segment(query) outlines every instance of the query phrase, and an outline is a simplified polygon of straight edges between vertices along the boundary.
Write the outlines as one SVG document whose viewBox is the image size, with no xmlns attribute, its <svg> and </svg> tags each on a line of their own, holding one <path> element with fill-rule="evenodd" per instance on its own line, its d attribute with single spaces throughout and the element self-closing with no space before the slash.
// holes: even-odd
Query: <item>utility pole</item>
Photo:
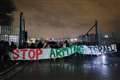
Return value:
<svg viewBox="0 0 120 80">
<path fill-rule="evenodd" d="M 23 16 L 23 12 L 20 13 L 20 17 L 19 30 L 19 48 L 21 48 L 25 39 L 24 38 L 25 26 L 25 21 Z"/>
<path fill-rule="evenodd" d="M 95 20 L 95 29 L 96 33 L 95 37 L 96 41 L 96 45 L 99 45 L 99 37 L 98 26 L 98 22 L 99 21 Z"/>
<path fill-rule="evenodd" d="M 90 31 L 93 31 L 91 30 L 95 29 L 95 44 L 98 45 L 99 45 L 99 33 L 98 26 L 98 22 L 99 21 L 95 20 L 95 24 L 89 29 L 85 35 L 86 36 L 88 36 Z"/>
</svg>

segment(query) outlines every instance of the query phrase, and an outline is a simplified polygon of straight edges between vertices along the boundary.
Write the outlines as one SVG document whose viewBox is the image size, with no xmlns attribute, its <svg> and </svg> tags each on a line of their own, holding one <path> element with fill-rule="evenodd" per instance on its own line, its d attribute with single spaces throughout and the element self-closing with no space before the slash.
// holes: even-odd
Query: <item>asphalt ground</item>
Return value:
<svg viewBox="0 0 120 80">
<path fill-rule="evenodd" d="M 107 56 L 101 55 L 103 56 L 86 56 L 88 57 L 78 56 L 80 57 L 75 59 L 75 57 L 68 60 L 63 60 L 48 62 L 50 61 L 29 61 L 29 62 L 25 67 L 21 66 L 19 66 L 19 68 L 22 67 L 22 70 L 18 72 L 8 79 L 6 80 L 120 80 L 120 57 L 116 56 Z"/>
</svg>

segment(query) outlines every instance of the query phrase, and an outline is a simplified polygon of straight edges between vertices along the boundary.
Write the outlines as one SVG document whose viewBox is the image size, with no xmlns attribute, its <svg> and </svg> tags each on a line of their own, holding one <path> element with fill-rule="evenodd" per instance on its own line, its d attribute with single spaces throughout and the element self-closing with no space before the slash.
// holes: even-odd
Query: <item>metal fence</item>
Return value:
<svg viewBox="0 0 120 80">
<path fill-rule="evenodd" d="M 0 41 L 4 40 L 2 41 L 8 41 L 10 43 L 11 42 L 15 42 L 17 45 L 19 40 L 19 36 L 15 31 L 14 33 L 14 29 L 13 26 L 0 26 Z"/>
</svg>

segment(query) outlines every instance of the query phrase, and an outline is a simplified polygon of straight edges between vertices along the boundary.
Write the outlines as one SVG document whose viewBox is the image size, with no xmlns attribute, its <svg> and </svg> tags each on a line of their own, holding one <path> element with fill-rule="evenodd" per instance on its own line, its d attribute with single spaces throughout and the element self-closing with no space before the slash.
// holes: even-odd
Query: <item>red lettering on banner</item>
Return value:
<svg viewBox="0 0 120 80">
<path fill-rule="evenodd" d="M 27 60 L 34 60 L 32 59 L 37 60 L 40 58 L 40 54 L 41 56 L 43 52 L 42 49 L 19 49 L 21 50 L 17 49 L 14 49 L 13 52 L 13 59 L 16 60 L 20 60 L 18 59 L 23 60 L 29 59 Z"/>
<path fill-rule="evenodd" d="M 30 59 L 34 59 L 36 55 L 35 56 L 35 51 L 32 49 L 30 49 L 29 53 L 28 51 L 28 56 Z M 32 57 L 31 55 L 32 53 Z"/>
<path fill-rule="evenodd" d="M 42 50 L 40 49 L 36 49 L 36 59 L 39 59 L 39 57 L 42 53 Z"/>
<path fill-rule="evenodd" d="M 27 51 L 27 49 L 21 49 L 20 51 L 22 52 L 23 56 L 23 60 L 27 59 L 26 58 L 26 55 L 25 55 Z"/>
<path fill-rule="evenodd" d="M 14 49 L 13 52 L 13 59 L 16 60 L 19 58 L 19 53 L 18 55 L 19 51 L 18 49 Z"/>
</svg>

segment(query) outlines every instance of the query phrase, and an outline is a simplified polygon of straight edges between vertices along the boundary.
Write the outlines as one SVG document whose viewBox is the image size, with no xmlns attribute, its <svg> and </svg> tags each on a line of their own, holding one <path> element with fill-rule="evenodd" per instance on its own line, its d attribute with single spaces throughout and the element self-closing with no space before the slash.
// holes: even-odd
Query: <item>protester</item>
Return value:
<svg viewBox="0 0 120 80">
<path fill-rule="evenodd" d="M 17 48 L 17 47 L 14 42 L 11 42 L 10 48 L 11 47 L 13 49 Z"/>
<path fill-rule="evenodd" d="M 37 43 L 37 48 L 43 48 L 44 43 L 43 45 L 42 41 L 39 41 L 38 45 Z"/>
<path fill-rule="evenodd" d="M 30 48 L 36 48 L 34 43 L 31 43 Z"/>
</svg>

